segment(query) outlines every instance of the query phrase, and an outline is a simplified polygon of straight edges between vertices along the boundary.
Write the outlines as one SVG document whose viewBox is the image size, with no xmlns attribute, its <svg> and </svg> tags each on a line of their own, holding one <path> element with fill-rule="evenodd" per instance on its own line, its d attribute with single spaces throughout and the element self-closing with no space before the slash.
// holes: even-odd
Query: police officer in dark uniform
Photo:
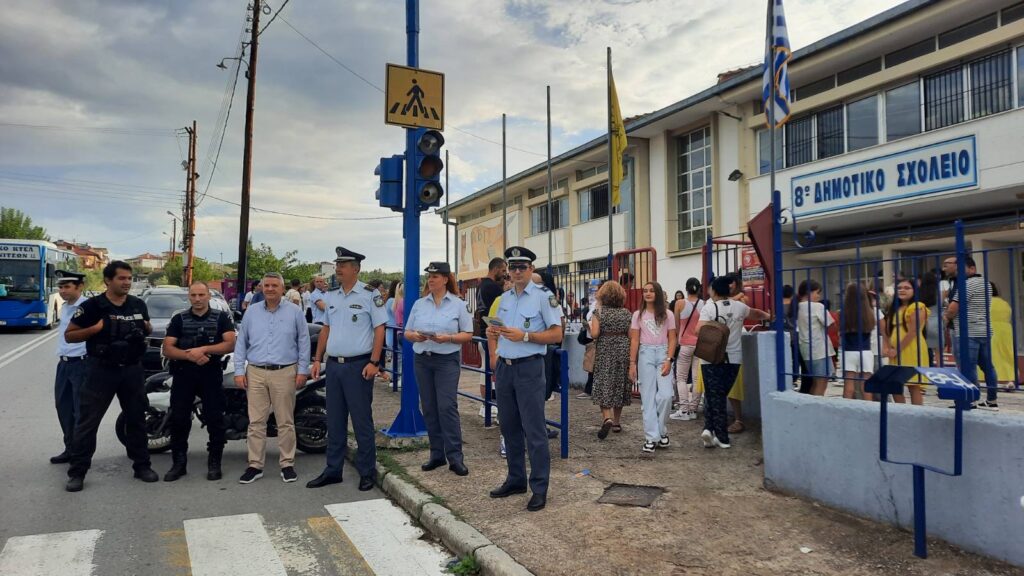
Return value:
<svg viewBox="0 0 1024 576">
<path fill-rule="evenodd" d="M 149 483 L 160 479 L 151 468 L 144 420 L 146 403 L 143 372 L 141 361 L 147 345 L 146 338 L 152 331 L 147 307 L 142 300 L 128 293 L 132 285 L 132 267 L 124 261 L 113 261 L 102 270 L 107 292 L 85 301 L 75 313 L 65 333 L 65 338 L 68 343 L 86 342 L 89 373 L 80 393 L 80 417 L 73 436 L 66 489 L 74 493 L 81 490 L 95 450 L 97 430 L 113 398 L 117 396 L 126 420 L 126 437 L 127 454 L 133 462 L 134 477 Z"/>
<path fill-rule="evenodd" d="M 492 499 L 527 493 L 527 482 L 524 452 L 528 450 L 530 459 L 529 485 L 533 493 L 526 510 L 535 511 L 545 508 L 550 468 L 550 457 L 544 410 L 547 385 L 544 360 L 548 344 L 560 344 L 562 340 L 562 311 L 556 296 L 543 286 L 531 282 L 535 254 L 525 247 L 509 247 L 504 253 L 513 284 L 512 289 L 502 294 L 497 314 L 502 326 L 490 325 L 486 331 L 491 352 L 491 366 L 496 370 L 498 407 L 501 415 L 500 427 L 506 443 L 508 474 L 504 483 L 489 493 Z"/>
<path fill-rule="evenodd" d="M 371 490 L 377 478 L 376 466 L 375 435 L 372 417 L 373 384 L 382 359 L 387 319 L 383 298 L 375 288 L 359 281 L 358 276 L 364 256 L 341 247 L 336 247 L 336 275 L 340 286 L 329 291 L 322 300 L 325 304 L 325 324 L 319 336 L 317 349 L 311 367 L 311 378 L 317 378 L 321 370 L 321 361 L 325 361 L 327 378 L 328 442 L 325 470 L 317 477 L 306 484 L 308 488 L 317 488 L 341 482 L 344 456 L 347 445 L 347 421 L 350 415 L 358 447 L 354 463 L 360 475 L 359 491 Z"/>
<path fill-rule="evenodd" d="M 191 415 L 194 399 L 197 395 L 201 398 L 205 423 L 209 433 L 207 480 L 218 480 L 222 478 L 221 465 L 223 448 L 226 443 L 224 413 L 226 400 L 223 389 L 222 355 L 233 351 L 236 336 L 233 323 L 227 312 L 209 308 L 210 292 L 206 282 L 196 281 L 189 288 L 190 308 L 175 314 L 169 323 L 163 345 L 163 353 L 170 361 L 170 373 L 174 377 L 170 395 L 172 468 L 165 474 L 164 481 L 174 481 L 187 474 L 188 437 L 191 427 Z"/>
</svg>

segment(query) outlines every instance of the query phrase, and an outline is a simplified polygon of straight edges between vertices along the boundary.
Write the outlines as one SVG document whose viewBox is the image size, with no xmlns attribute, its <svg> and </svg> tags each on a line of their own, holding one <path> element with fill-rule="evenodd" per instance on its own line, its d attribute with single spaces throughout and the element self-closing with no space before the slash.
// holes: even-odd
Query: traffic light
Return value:
<svg viewBox="0 0 1024 576">
<path fill-rule="evenodd" d="M 380 183 L 375 195 L 381 206 L 390 208 L 394 211 L 401 212 L 403 203 L 403 179 L 402 175 L 404 155 L 394 155 L 389 158 L 381 158 L 379 163 L 375 170 L 374 174 L 380 177 Z"/>
<path fill-rule="evenodd" d="M 443 189 L 440 183 L 440 175 L 444 165 L 440 157 L 441 148 L 445 142 L 441 132 L 434 130 L 418 129 L 414 154 L 415 180 L 415 190 L 419 210 L 423 211 L 440 205 L 440 200 L 444 193 Z"/>
</svg>

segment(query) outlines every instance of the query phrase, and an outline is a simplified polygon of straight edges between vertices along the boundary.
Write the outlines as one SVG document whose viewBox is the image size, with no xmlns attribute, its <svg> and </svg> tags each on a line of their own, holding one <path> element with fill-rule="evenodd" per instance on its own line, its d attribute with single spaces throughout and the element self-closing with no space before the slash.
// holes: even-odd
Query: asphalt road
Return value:
<svg viewBox="0 0 1024 576">
<path fill-rule="evenodd" d="M 278 475 L 276 441 L 269 439 L 266 475 L 251 486 L 236 483 L 246 464 L 245 442 L 229 441 L 224 456 L 225 479 L 213 483 L 205 479 L 205 431 L 194 425 L 190 445 L 189 475 L 174 483 L 147 484 L 133 479 L 131 465 L 112 428 L 120 411 L 115 401 L 100 427 L 97 451 L 83 492 L 65 492 L 66 465 L 52 465 L 47 458 L 61 451 L 61 435 L 53 404 L 56 332 L 4 330 L 0 337 L 0 421 L 5 432 L 0 454 L 0 575 L 14 576 L 147 574 L 151 576 L 189 574 L 438 574 L 449 553 L 419 537 L 423 534 L 377 489 L 365 493 L 357 491 L 358 473 L 347 465 L 344 483 L 316 490 L 303 486 L 323 468 L 324 456 L 298 453 L 296 463 L 300 481 L 285 485 Z M 153 468 L 162 476 L 171 465 L 167 453 L 153 456 Z"/>
</svg>

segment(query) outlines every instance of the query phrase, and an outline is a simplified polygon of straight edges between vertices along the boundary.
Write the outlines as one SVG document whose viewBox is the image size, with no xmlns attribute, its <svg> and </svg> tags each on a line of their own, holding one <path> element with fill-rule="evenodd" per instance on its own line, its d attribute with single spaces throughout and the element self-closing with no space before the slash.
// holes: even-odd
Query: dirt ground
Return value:
<svg viewBox="0 0 1024 576">
<path fill-rule="evenodd" d="M 528 495 L 492 500 L 486 493 L 504 480 L 506 463 L 498 454 L 499 432 L 496 426 L 484 429 L 477 402 L 460 397 L 465 459 L 471 475 L 461 478 L 443 468 L 423 473 L 418 466 L 427 460 L 427 451 L 394 451 L 389 454 L 425 489 L 443 500 L 444 504 L 537 575 L 771 575 L 891 574 L 908 575 L 1024 575 L 1024 570 L 965 551 L 931 538 L 926 561 L 913 556 L 913 534 L 764 488 L 760 432 L 752 429 L 733 436 L 733 449 L 704 449 L 699 440 L 701 421 L 670 422 L 671 448 L 643 455 L 639 400 L 623 411 L 623 431 L 600 441 L 595 437 L 601 418 L 589 399 L 576 399 L 576 389 L 570 394 L 570 458 L 559 459 L 558 440 L 551 440 L 552 468 L 547 508 L 534 514 L 524 511 Z M 666 491 L 648 508 L 596 503 L 612 482 L 661 487 Z M 374 403 L 376 427 L 386 427 L 397 413 L 401 395 L 378 383 Z M 461 389 L 476 393 L 481 376 L 464 371 Z M 558 396 L 548 403 L 548 418 L 558 420 Z"/>
</svg>

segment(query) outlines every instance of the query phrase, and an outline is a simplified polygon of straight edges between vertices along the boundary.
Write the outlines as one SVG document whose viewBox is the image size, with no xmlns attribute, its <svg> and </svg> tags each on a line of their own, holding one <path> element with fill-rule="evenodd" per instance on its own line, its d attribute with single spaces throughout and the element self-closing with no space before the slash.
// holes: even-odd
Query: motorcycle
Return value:
<svg viewBox="0 0 1024 576">
<path fill-rule="evenodd" d="M 296 394 L 294 425 L 298 449 L 306 453 L 317 454 L 325 452 L 327 445 L 327 415 L 325 391 L 326 378 L 322 376 L 316 380 L 309 380 Z M 171 448 L 170 418 L 170 392 L 174 378 L 167 372 L 159 372 L 146 379 L 145 386 L 148 403 L 145 414 L 145 426 L 149 453 L 163 453 Z M 223 358 L 222 363 L 225 400 L 225 435 L 227 440 L 245 440 L 249 423 L 246 391 L 235 386 L 233 364 L 229 354 Z M 115 427 L 117 438 L 122 444 L 126 444 L 126 431 L 125 416 L 122 412 L 116 420 Z M 196 417 L 204 428 L 206 423 L 200 397 L 195 397 L 191 417 Z M 267 437 L 277 437 L 277 429 L 274 414 L 270 413 L 267 425 Z"/>
</svg>

